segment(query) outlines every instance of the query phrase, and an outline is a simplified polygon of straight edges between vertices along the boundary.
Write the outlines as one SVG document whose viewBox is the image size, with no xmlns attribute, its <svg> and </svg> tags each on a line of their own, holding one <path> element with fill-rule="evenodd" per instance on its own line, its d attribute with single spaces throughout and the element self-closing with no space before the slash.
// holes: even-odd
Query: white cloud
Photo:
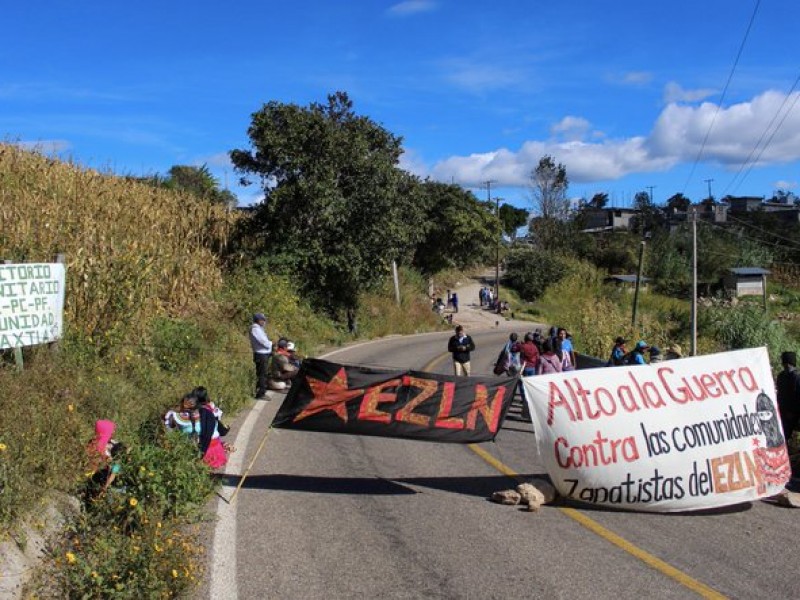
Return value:
<svg viewBox="0 0 800 600">
<path fill-rule="evenodd" d="M 390 7 L 387 12 L 391 15 L 396 16 L 406 16 L 434 10 L 438 4 L 431 0 L 406 0 Z"/>
<path fill-rule="evenodd" d="M 72 144 L 65 140 L 40 140 L 38 141 L 22 141 L 14 142 L 14 144 L 28 150 L 33 150 L 47 155 L 60 153 L 72 149 Z"/>
<path fill-rule="evenodd" d="M 773 185 L 774 189 L 779 190 L 793 190 L 798 186 L 797 181 L 778 180 Z"/>
<path fill-rule="evenodd" d="M 422 157 L 413 149 L 405 149 L 399 160 L 399 167 L 408 172 L 423 178 L 428 175 L 428 169 Z"/>
<path fill-rule="evenodd" d="M 649 72 L 638 71 L 624 73 L 621 80 L 623 84 L 632 85 L 643 85 L 651 82 L 653 78 L 653 74 Z"/>
<path fill-rule="evenodd" d="M 705 99 L 715 94 L 717 91 L 709 88 L 702 88 L 691 90 L 684 89 L 677 83 L 671 81 L 665 85 L 664 92 L 664 102 L 668 104 L 680 102 L 697 102 Z"/>
<path fill-rule="evenodd" d="M 714 162 L 736 169 L 752 155 L 753 160 L 759 156 L 760 150 L 753 152 L 759 139 L 767 140 L 778 123 L 782 124 L 760 157 L 758 165 L 778 164 L 800 159 L 800 109 L 791 111 L 800 98 L 800 91 L 787 98 L 783 93 L 768 91 L 750 100 L 717 111 L 716 105 L 709 103 L 693 106 L 670 104 L 661 111 L 649 135 L 639 135 L 624 139 L 602 139 L 592 142 L 575 139 L 560 141 L 555 139 L 526 141 L 516 152 L 504 148 L 465 156 L 453 156 L 438 162 L 430 171 L 433 178 L 442 181 L 454 180 L 463 185 L 474 186 L 485 180 L 495 180 L 498 186 L 527 186 L 529 175 L 543 155 L 550 155 L 565 166 L 572 183 L 587 183 L 614 180 L 630 174 L 665 171 L 681 162 L 689 163 L 695 160 L 713 121 L 701 159 L 706 162 Z M 569 116 L 552 126 L 551 132 L 555 134 L 590 130 L 590 123 L 581 117 Z M 774 118 L 773 127 L 766 128 Z"/>
<path fill-rule="evenodd" d="M 465 59 L 452 59 L 441 62 L 441 67 L 444 72 L 445 80 L 459 87 L 475 93 L 498 89 L 506 88 L 518 85 L 525 80 L 524 74 L 519 70 L 500 67 L 494 64 L 486 64 L 475 62 Z"/>
<path fill-rule="evenodd" d="M 590 122 L 582 117 L 566 116 L 559 122 L 551 126 L 550 131 L 552 136 L 562 135 L 566 140 L 572 141 L 576 141 L 584 139 L 589 131 L 591 126 Z"/>
<path fill-rule="evenodd" d="M 233 165 L 230 160 L 229 154 L 226 152 L 221 152 L 215 154 L 200 158 L 194 161 L 197 165 L 207 164 L 209 167 L 213 167 L 225 169 L 233 169 Z"/>
</svg>

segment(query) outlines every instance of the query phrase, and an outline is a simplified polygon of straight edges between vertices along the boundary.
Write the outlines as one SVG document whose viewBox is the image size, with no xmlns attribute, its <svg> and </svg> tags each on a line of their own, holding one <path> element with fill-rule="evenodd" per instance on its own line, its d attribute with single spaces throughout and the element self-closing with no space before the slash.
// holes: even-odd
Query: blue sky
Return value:
<svg viewBox="0 0 800 600">
<path fill-rule="evenodd" d="M 275 2 L 266 0 L 224 3 L 207 1 L 86 2 L 7 3 L 2 12 L 4 42 L 0 48 L 0 133 L 6 141 L 31 145 L 87 167 L 133 175 L 164 174 L 173 164 L 205 165 L 247 205 L 261 197 L 257 187 L 239 188 L 226 152 L 248 146 L 247 130 L 251 114 L 271 100 L 306 105 L 341 89 L 351 96 L 357 113 L 368 116 L 404 139 L 403 167 L 423 177 L 460 184 L 486 198 L 485 181 L 492 180 L 492 194 L 520 207 L 531 207 L 528 175 L 545 153 L 566 165 L 572 198 L 607 192 L 615 206 L 629 205 L 634 194 L 651 188 L 657 203 L 680 191 L 696 201 L 706 197 L 710 178 L 712 194 L 771 196 L 776 188 L 800 193 L 800 88 L 792 89 L 800 75 L 800 3 L 795 0 L 674 0 L 667 2 L 574 0 L 570 2 L 439 0 L 380 1 L 376 0 Z M 754 13 L 754 21 L 723 99 L 722 94 Z"/>
</svg>

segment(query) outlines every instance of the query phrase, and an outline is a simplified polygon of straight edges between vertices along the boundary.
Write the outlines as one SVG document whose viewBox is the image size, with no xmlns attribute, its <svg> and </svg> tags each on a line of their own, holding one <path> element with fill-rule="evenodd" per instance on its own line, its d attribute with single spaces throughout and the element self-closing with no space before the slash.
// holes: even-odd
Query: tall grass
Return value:
<svg viewBox="0 0 800 600">
<path fill-rule="evenodd" d="M 298 295 L 289 278 L 276 276 L 257 263 L 226 270 L 219 257 L 237 217 L 221 207 L 188 196 L 76 167 L 9 145 L 0 145 L 0 258 L 18 262 L 50 262 L 55 253 L 66 253 L 65 335 L 56 351 L 47 347 L 25 348 L 25 369 L 17 374 L 7 353 L 0 354 L 0 536 L 11 529 L 22 513 L 39 511 L 48 489 L 79 494 L 89 466 L 85 449 L 98 418 L 115 420 L 118 437 L 132 449 L 123 469 L 124 494 L 109 496 L 109 503 L 91 507 L 72 526 L 62 546 L 56 546 L 34 593 L 41 596 L 74 598 L 169 597 L 183 592 L 200 575 L 196 567 L 203 544 L 183 527 L 214 485 L 191 447 L 182 447 L 161 432 L 161 415 L 189 389 L 204 385 L 229 416 L 249 403 L 254 390 L 254 370 L 247 335 L 254 312 L 266 312 L 270 337 L 288 336 L 308 355 L 352 339 L 343 324 L 334 322 Z M 412 272 L 402 271 L 402 306 L 395 306 L 392 287 L 363 297 L 357 318 L 361 337 L 438 328 L 439 323 L 422 294 L 425 282 Z"/>
</svg>

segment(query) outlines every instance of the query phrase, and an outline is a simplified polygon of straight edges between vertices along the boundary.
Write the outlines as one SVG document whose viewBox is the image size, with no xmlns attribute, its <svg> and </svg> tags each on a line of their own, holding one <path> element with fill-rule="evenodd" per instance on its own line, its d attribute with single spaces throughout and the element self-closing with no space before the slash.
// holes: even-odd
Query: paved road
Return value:
<svg viewBox="0 0 800 600">
<path fill-rule="evenodd" d="M 739 598 L 799 598 L 792 555 L 800 530 L 800 513 L 759 502 L 698 514 L 664 515 L 579 508 L 577 512 L 601 528 L 599 535 L 571 517 L 569 508 L 545 507 L 537 514 L 488 502 L 491 491 L 512 487 L 515 483 L 466 446 L 328 434 L 273 430 L 232 505 L 222 503 L 212 551 L 209 585 L 199 595 L 217 598 L 504 598 L 508 597 L 689 598 L 700 592 Z M 419 368 L 442 356 L 450 332 L 384 340 L 339 351 L 330 360 Z M 541 472 L 530 425 L 510 418 L 494 443 L 480 445 L 500 463 L 525 476 Z M 230 471 L 242 473 L 253 456 L 281 400 L 260 404 L 240 427 L 240 447 L 249 430 L 249 442 Z M 487 374 L 511 324 L 501 326 L 472 332 L 478 345 L 472 369 Z M 447 359 L 436 361 L 434 371 L 447 372 L 451 366 Z M 641 555 L 665 561 L 654 568 L 641 560 Z M 616 546 L 607 539 L 614 534 L 621 537 Z"/>
</svg>

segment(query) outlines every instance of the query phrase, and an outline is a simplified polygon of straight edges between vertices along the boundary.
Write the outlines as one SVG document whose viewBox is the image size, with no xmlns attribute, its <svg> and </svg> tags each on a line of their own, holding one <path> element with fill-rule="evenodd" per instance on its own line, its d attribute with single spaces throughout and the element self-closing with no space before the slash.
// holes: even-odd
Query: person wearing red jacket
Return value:
<svg viewBox="0 0 800 600">
<path fill-rule="evenodd" d="M 538 349 L 534 341 L 533 333 L 525 333 L 524 340 L 522 343 L 517 342 L 512 348 L 512 352 L 519 352 L 522 364 L 522 376 L 529 376 L 535 375 L 539 364 L 540 357 Z"/>
</svg>

